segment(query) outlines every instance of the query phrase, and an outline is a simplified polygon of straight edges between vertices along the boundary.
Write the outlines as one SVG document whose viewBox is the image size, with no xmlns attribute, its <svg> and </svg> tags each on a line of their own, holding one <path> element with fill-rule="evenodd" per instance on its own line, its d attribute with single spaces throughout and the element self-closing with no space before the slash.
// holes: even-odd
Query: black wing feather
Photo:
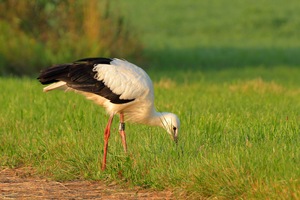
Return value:
<svg viewBox="0 0 300 200">
<path fill-rule="evenodd" d="M 38 76 L 39 81 L 43 84 L 48 84 L 60 81 L 66 82 L 68 87 L 81 91 L 93 93 L 101 96 L 111 101 L 112 103 L 119 104 L 127 103 L 132 101 L 135 99 L 120 99 L 121 94 L 117 94 L 113 93 L 109 87 L 104 84 L 104 82 L 95 78 L 96 73 L 93 69 L 95 64 L 109 64 L 113 60 L 109 58 L 87 58 L 78 60 L 73 63 L 62 64 L 60 65 L 55 65 L 46 69 L 41 72 L 39 78 Z"/>
<path fill-rule="evenodd" d="M 93 64 L 111 64 L 109 63 L 113 60 L 110 58 L 85 58 L 75 61 L 75 63 L 82 62 L 87 62 Z"/>
</svg>

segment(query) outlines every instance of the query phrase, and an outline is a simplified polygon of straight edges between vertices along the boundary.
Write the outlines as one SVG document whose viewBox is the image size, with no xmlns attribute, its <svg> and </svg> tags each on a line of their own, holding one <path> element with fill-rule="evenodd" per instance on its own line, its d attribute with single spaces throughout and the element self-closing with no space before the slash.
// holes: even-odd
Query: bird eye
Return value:
<svg viewBox="0 0 300 200">
<path fill-rule="evenodd" d="M 177 129 L 174 125 L 173 127 L 173 131 L 176 131 Z"/>
</svg>

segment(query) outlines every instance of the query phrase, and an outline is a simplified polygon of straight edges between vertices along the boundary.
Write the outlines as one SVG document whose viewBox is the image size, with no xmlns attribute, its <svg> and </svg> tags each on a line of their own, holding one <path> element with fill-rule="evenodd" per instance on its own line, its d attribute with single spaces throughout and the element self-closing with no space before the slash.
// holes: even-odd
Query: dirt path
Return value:
<svg viewBox="0 0 300 200">
<path fill-rule="evenodd" d="M 107 185 L 98 181 L 74 181 L 62 182 L 50 181 L 45 179 L 41 179 L 31 174 L 32 170 L 27 168 L 20 169 L 0 169 L 0 199 L 124 199 L 122 200 L 129 199 L 175 199 L 171 191 L 151 191 L 139 188 L 129 189 L 123 188 L 117 185 Z"/>
</svg>

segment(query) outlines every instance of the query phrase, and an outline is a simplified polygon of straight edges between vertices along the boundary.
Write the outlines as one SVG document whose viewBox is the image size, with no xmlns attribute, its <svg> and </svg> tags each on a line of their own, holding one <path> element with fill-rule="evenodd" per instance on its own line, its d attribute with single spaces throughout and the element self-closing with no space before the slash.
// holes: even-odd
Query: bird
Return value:
<svg viewBox="0 0 300 200">
<path fill-rule="evenodd" d="M 119 133 L 121 137 L 123 148 L 126 154 L 127 150 L 125 127 L 125 122 L 130 122 L 155 126 L 163 127 L 177 145 L 180 121 L 177 115 L 169 112 L 159 112 L 155 109 L 154 100 L 154 93 L 153 84 L 148 74 L 141 68 L 123 59 L 113 58 L 93 57 L 91 58 L 85 58 L 69 63 L 53 65 L 40 71 L 38 79 L 42 85 L 48 85 L 42 89 L 45 93 L 57 89 L 61 89 L 67 91 L 72 91 L 84 95 L 88 99 L 93 101 L 100 106 L 104 107 L 109 116 L 108 122 L 104 131 L 104 144 L 102 164 L 101 170 L 106 170 L 106 164 L 111 125 L 115 115 L 119 115 L 120 122 L 119 125 Z"/>
</svg>

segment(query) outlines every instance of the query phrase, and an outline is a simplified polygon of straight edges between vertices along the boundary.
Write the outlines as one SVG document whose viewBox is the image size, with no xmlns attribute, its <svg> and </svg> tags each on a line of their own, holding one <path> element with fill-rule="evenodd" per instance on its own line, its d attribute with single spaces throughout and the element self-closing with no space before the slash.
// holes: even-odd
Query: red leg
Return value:
<svg viewBox="0 0 300 200">
<path fill-rule="evenodd" d="M 110 130 L 114 115 L 112 114 L 110 117 L 105 130 L 104 135 L 104 152 L 102 166 L 102 170 L 105 170 L 106 168 L 106 161 L 108 146 L 108 142 L 110 135 Z"/>
<path fill-rule="evenodd" d="M 124 114 L 122 113 L 120 113 L 120 121 L 119 132 L 121 136 L 123 147 L 126 154 L 127 152 L 127 147 L 126 140 L 125 127 L 124 118 Z"/>
</svg>

